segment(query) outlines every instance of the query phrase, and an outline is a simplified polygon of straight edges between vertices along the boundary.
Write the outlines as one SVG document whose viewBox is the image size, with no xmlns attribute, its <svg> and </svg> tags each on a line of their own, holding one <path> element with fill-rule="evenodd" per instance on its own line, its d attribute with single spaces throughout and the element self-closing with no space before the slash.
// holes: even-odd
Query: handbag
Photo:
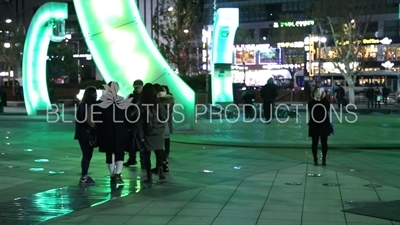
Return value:
<svg viewBox="0 0 400 225">
<path fill-rule="evenodd" d="M 98 136 L 94 129 L 89 129 L 87 130 L 88 136 L 89 145 L 94 148 L 99 147 L 98 144 Z"/>
</svg>

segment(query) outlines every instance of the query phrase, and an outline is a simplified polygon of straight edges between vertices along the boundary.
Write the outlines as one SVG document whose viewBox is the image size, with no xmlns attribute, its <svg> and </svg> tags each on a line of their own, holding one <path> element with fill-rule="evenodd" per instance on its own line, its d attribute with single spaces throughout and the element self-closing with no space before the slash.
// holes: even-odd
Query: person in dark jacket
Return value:
<svg viewBox="0 0 400 225">
<path fill-rule="evenodd" d="M 386 107 L 387 105 L 387 101 L 388 97 L 390 94 L 390 89 L 385 86 L 382 88 L 382 95 L 383 101 L 385 105 Z"/>
<path fill-rule="evenodd" d="M 328 138 L 333 132 L 333 126 L 330 120 L 329 111 L 330 113 L 330 104 L 327 98 L 323 88 L 315 88 L 312 92 L 312 100 L 308 104 L 309 119 L 308 128 L 308 136 L 312 138 L 312 145 L 311 147 L 314 161 L 314 165 L 318 165 L 318 159 L 317 155 L 319 142 L 321 142 L 322 148 L 322 165 L 326 166 L 326 160 L 328 149 Z"/>
<path fill-rule="evenodd" d="M 94 147 L 90 143 L 90 135 L 93 135 L 95 132 L 94 113 L 92 113 L 95 109 L 95 105 L 97 97 L 96 87 L 86 87 L 82 100 L 77 108 L 75 126 L 75 134 L 74 139 L 78 141 L 82 152 L 81 167 L 81 177 L 78 184 L 85 185 L 94 185 L 95 181 L 89 176 L 88 177 L 88 172 L 94 149 Z"/>
<path fill-rule="evenodd" d="M 366 92 L 367 104 L 368 109 L 372 109 L 374 104 L 374 91 L 372 87 L 369 87 Z"/>
<path fill-rule="evenodd" d="M 254 114 L 253 116 L 254 110 L 253 103 L 256 97 L 255 93 L 248 87 L 247 87 L 245 91 L 242 94 L 242 100 L 245 105 L 244 108 L 245 114 L 245 118 L 253 118 Z"/>
<path fill-rule="evenodd" d="M 167 119 L 167 123 L 165 127 L 164 144 L 164 153 L 163 170 L 164 174 L 169 173 L 169 166 L 168 159 L 170 152 L 170 134 L 171 134 L 173 130 L 172 126 L 172 122 L 174 102 L 174 97 L 171 95 L 167 95 L 167 90 L 163 88 L 164 87 L 158 84 L 154 84 L 154 87 L 156 91 L 158 99 L 159 99 L 161 106 L 164 106 L 167 113 L 168 118 Z M 158 167 L 152 169 L 153 174 L 158 174 Z"/>
<path fill-rule="evenodd" d="M 144 163 L 146 170 L 147 177 L 144 181 L 144 183 L 152 183 L 151 158 L 151 151 L 154 151 L 156 158 L 156 162 L 158 170 L 159 178 L 161 180 L 166 179 L 163 171 L 164 151 L 164 143 L 165 129 L 167 121 L 168 116 L 164 106 L 161 105 L 154 87 L 151 83 L 146 83 L 143 88 L 142 94 L 139 101 L 141 110 L 140 117 L 138 124 L 139 138 L 143 143 L 144 147 L 143 154 Z"/>
<path fill-rule="evenodd" d="M 382 96 L 379 88 L 376 88 L 376 91 L 375 89 L 374 93 L 375 109 L 380 109 L 380 104 L 382 100 Z"/>
<path fill-rule="evenodd" d="M 270 123 L 272 119 L 275 101 L 278 95 L 278 89 L 277 85 L 274 84 L 274 82 L 273 78 L 270 78 L 267 83 L 261 90 L 260 94 L 263 99 L 263 109 L 266 121 L 268 122 L 266 123 Z"/>
<path fill-rule="evenodd" d="M 141 153 L 140 152 L 137 148 L 136 150 L 134 143 L 132 143 L 133 139 L 134 131 L 136 129 L 134 124 L 132 124 L 132 129 L 129 130 L 129 135 L 133 138 L 129 138 L 128 147 L 127 152 L 129 153 L 129 157 L 126 163 L 124 163 L 124 166 L 128 167 L 132 165 L 137 165 L 137 161 L 136 158 L 137 152 Z M 132 102 L 133 104 L 137 104 L 143 87 L 143 81 L 141 80 L 135 80 L 133 84 L 134 89 L 133 93 L 128 96 L 128 98 L 132 98 Z M 144 165 L 141 161 L 141 165 L 142 169 L 144 169 Z M 136 110 L 136 108 L 132 106 L 131 110 Z M 132 118 L 131 121 L 136 121 L 136 118 Z"/>
<path fill-rule="evenodd" d="M 336 90 L 335 89 L 336 95 L 336 99 L 338 104 L 338 108 L 343 107 L 343 106 L 345 103 L 345 91 L 343 87 L 339 84 L 338 85 L 338 86 Z"/>
<path fill-rule="evenodd" d="M 106 163 L 108 167 L 110 175 L 110 180 L 112 184 L 122 184 L 124 183 L 121 176 L 123 164 L 124 156 L 124 152 L 127 148 L 128 140 L 130 138 L 128 132 L 129 128 L 129 124 L 125 115 L 126 111 L 118 103 L 113 101 L 108 104 L 101 105 L 104 103 L 102 102 L 100 103 L 101 111 L 101 116 L 100 120 L 98 133 L 99 147 L 99 151 L 106 154 Z M 115 82 L 110 82 L 109 86 L 111 91 L 116 93 L 112 93 L 114 99 L 122 99 L 122 97 L 116 96 L 119 89 L 119 85 Z M 109 95 L 106 92 L 105 95 Z"/>
</svg>

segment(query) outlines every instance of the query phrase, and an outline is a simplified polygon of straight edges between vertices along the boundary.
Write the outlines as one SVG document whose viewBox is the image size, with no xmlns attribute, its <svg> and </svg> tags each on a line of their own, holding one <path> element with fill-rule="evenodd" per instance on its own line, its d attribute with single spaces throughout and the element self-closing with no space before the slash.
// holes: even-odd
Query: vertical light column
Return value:
<svg viewBox="0 0 400 225">
<path fill-rule="evenodd" d="M 168 85 L 170 90 L 174 95 L 176 105 L 175 110 L 181 113 L 175 113 L 174 117 L 176 122 L 175 127 L 178 129 L 191 129 L 194 123 L 195 93 L 172 69 L 158 50 L 146 29 L 140 16 L 136 1 L 130 0 L 74 0 L 74 4 L 79 21 L 86 43 L 101 74 L 106 82 L 115 81 L 119 83 L 120 87 L 120 94 L 125 97 L 132 92 L 132 85 L 134 80 L 141 79 L 145 82 L 155 83 L 159 83 L 163 85 Z"/>
<path fill-rule="evenodd" d="M 212 45 L 212 63 L 211 67 L 212 99 L 212 104 L 221 103 L 228 103 L 233 102 L 233 91 L 232 84 L 233 80 L 231 74 L 231 67 L 233 62 L 234 40 L 236 31 L 239 25 L 239 8 L 221 8 L 217 10 L 214 22 L 213 38 Z"/>
<path fill-rule="evenodd" d="M 64 22 L 68 17 L 68 5 L 64 3 L 49 2 L 42 5 L 36 12 L 31 21 L 26 37 L 24 45 L 22 69 L 23 92 L 24 92 L 25 105 L 28 115 L 36 115 L 38 111 L 46 111 L 52 108 L 49 98 L 47 87 L 46 72 L 47 54 L 50 41 L 61 42 L 66 37 L 64 32 L 65 26 Z"/>
</svg>

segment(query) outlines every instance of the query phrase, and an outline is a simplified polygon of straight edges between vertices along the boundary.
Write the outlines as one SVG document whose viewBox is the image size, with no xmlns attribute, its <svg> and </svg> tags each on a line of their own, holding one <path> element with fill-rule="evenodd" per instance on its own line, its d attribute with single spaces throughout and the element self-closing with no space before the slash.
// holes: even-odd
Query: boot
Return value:
<svg viewBox="0 0 400 225">
<path fill-rule="evenodd" d="M 318 160 L 315 156 L 314 159 L 314 165 L 316 166 L 320 165 L 318 163 Z"/>
<path fill-rule="evenodd" d="M 164 161 L 163 164 L 163 170 L 164 174 L 168 174 L 169 172 L 169 162 L 168 161 Z"/>
<path fill-rule="evenodd" d="M 323 157 L 322 162 L 322 166 L 326 166 L 327 165 L 326 162 L 326 157 Z"/>
<path fill-rule="evenodd" d="M 147 172 L 147 178 L 142 182 L 149 184 L 153 182 L 152 177 L 152 173 L 151 172 Z"/>
<path fill-rule="evenodd" d="M 158 167 L 159 180 L 163 180 L 166 179 L 164 173 L 162 165 L 161 167 Z"/>
<path fill-rule="evenodd" d="M 121 174 L 115 174 L 114 178 L 114 182 L 117 184 L 121 184 L 120 185 L 124 184 L 124 181 L 122 179 Z"/>
</svg>

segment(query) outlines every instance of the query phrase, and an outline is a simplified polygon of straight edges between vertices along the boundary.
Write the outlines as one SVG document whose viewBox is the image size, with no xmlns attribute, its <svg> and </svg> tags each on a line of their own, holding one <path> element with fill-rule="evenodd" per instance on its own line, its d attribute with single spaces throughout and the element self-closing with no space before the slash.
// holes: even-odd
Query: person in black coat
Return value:
<svg viewBox="0 0 400 225">
<path fill-rule="evenodd" d="M 366 92 L 367 104 L 368 109 L 372 109 L 374 104 L 374 91 L 372 87 L 369 87 Z"/>
<path fill-rule="evenodd" d="M 109 101 L 106 105 L 107 99 L 102 97 L 100 105 L 101 109 L 101 117 L 99 121 L 98 137 L 99 143 L 99 151 L 106 154 L 106 162 L 109 169 L 111 181 L 112 184 L 122 184 L 124 183 L 121 176 L 124 158 L 124 153 L 128 146 L 129 140 L 129 124 L 127 118 L 125 109 L 115 101 Z M 115 82 L 110 82 L 109 88 L 103 96 L 112 96 L 114 100 L 123 99 L 121 96 L 117 96 L 119 85 Z M 111 94 L 107 92 L 112 92 Z"/>
<path fill-rule="evenodd" d="M 322 165 L 326 165 L 326 158 L 328 150 L 328 138 L 333 132 L 333 127 L 331 122 L 329 113 L 330 111 L 330 104 L 327 98 L 326 99 L 326 94 L 323 88 L 315 88 L 312 92 L 312 100 L 308 104 L 309 119 L 308 128 L 308 136 L 312 138 L 312 152 L 314 160 L 314 165 L 318 165 L 318 157 L 317 155 L 319 142 L 321 142 L 322 148 Z"/>
<path fill-rule="evenodd" d="M 127 152 L 129 153 L 129 157 L 127 161 L 124 164 L 125 167 L 128 167 L 132 165 L 136 165 L 137 163 L 136 156 L 137 152 L 141 152 L 134 146 L 136 146 L 133 142 L 132 144 L 134 132 L 136 128 L 135 129 L 135 124 L 132 124 L 132 129 L 130 129 L 129 134 L 131 138 L 129 138 Z M 132 104 L 137 104 L 143 87 L 143 81 L 141 80 L 135 80 L 133 84 L 134 89 L 133 93 L 128 96 L 128 98 L 132 98 Z M 141 166 L 143 170 L 144 168 L 143 162 L 141 158 Z M 136 107 L 130 107 L 130 110 L 136 110 Z M 131 121 L 136 121 L 136 118 L 131 118 Z M 133 111 L 131 115 L 136 115 Z"/>
<path fill-rule="evenodd" d="M 275 101 L 278 95 L 278 90 L 279 92 L 277 85 L 274 84 L 274 82 L 273 78 L 270 78 L 265 86 L 261 89 L 260 94 L 263 99 L 263 109 L 266 121 L 268 122 L 266 123 L 270 123 L 272 119 Z"/>
<path fill-rule="evenodd" d="M 92 113 L 94 109 L 97 97 L 96 87 L 86 87 L 83 97 L 77 109 L 76 115 L 75 128 L 75 134 L 74 139 L 78 141 L 82 152 L 81 167 L 81 177 L 78 184 L 85 185 L 94 185 L 95 183 L 93 179 L 88 176 L 88 172 L 94 149 L 90 142 L 90 135 L 94 135 L 95 131 L 94 114 Z"/>
</svg>

